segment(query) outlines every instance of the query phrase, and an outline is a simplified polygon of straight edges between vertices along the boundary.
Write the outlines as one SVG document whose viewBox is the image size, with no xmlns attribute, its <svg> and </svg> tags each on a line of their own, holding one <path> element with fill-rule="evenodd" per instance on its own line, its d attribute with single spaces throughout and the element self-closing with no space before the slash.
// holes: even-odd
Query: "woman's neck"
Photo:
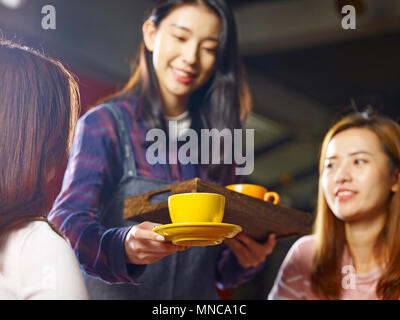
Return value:
<svg viewBox="0 0 400 320">
<path fill-rule="evenodd" d="M 165 116 L 174 117 L 178 116 L 185 112 L 187 110 L 187 106 L 189 98 L 190 97 L 181 97 L 173 95 L 163 95 L 162 98 L 163 112 Z"/>
<path fill-rule="evenodd" d="M 378 236 L 384 225 L 386 217 L 386 212 L 382 212 L 381 214 L 375 215 L 371 218 L 359 221 L 349 222 L 345 222 L 345 232 L 347 244 L 351 255 L 353 259 L 354 266 L 358 274 L 369 272 L 381 265 L 382 261 L 378 260 L 375 254 L 375 246 Z"/>
</svg>

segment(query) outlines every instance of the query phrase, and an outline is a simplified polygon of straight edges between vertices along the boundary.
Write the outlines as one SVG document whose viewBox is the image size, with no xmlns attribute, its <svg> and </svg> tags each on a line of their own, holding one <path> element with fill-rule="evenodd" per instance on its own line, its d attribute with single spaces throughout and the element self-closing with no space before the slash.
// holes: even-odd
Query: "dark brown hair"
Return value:
<svg viewBox="0 0 400 320">
<path fill-rule="evenodd" d="M 53 199 L 49 199 L 48 194 L 50 175 L 62 161 L 66 159 L 72 139 L 72 132 L 79 113 L 79 95 L 78 86 L 72 75 L 63 67 L 61 63 L 47 57 L 33 49 L 0 39 L 0 134 L 1 138 L 0 151 L 0 232 L 23 221 L 35 220 L 47 217 L 47 213 Z"/>
</svg>

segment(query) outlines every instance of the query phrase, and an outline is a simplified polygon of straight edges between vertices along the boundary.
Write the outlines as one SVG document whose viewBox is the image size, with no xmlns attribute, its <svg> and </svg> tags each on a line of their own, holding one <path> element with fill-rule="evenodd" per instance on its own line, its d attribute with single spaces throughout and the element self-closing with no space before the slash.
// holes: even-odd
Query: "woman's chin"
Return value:
<svg viewBox="0 0 400 320">
<path fill-rule="evenodd" d="M 344 222 L 353 222 L 358 220 L 361 218 L 360 215 L 355 212 L 351 212 L 340 210 L 341 211 L 337 210 L 339 211 L 334 212 L 334 215 L 340 220 Z"/>
</svg>

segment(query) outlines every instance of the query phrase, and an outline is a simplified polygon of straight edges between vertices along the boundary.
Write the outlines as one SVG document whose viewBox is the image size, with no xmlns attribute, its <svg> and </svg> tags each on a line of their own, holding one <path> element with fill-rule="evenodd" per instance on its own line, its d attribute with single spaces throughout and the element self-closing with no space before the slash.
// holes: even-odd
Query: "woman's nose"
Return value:
<svg viewBox="0 0 400 320">
<path fill-rule="evenodd" d="M 351 169 L 348 164 L 343 164 L 339 166 L 337 170 L 334 178 L 336 183 L 341 183 L 351 181 L 352 178 Z"/>
<path fill-rule="evenodd" d="M 198 52 L 198 48 L 197 44 L 189 42 L 184 46 L 182 54 L 183 59 L 188 65 L 192 65 L 196 63 L 197 59 Z"/>
</svg>

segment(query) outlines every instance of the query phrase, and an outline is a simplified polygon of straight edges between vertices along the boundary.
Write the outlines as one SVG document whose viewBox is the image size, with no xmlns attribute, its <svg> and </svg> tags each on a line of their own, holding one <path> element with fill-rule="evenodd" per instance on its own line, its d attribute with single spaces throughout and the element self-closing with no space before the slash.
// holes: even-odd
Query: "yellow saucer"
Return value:
<svg viewBox="0 0 400 320">
<path fill-rule="evenodd" d="M 199 222 L 197 223 L 182 223 L 168 224 L 156 227 L 152 230 L 163 236 L 167 240 L 177 245 L 188 246 L 200 246 L 217 245 L 227 238 L 232 238 L 237 234 L 242 231 L 241 227 L 237 225 L 224 223 L 204 222 Z"/>
</svg>

